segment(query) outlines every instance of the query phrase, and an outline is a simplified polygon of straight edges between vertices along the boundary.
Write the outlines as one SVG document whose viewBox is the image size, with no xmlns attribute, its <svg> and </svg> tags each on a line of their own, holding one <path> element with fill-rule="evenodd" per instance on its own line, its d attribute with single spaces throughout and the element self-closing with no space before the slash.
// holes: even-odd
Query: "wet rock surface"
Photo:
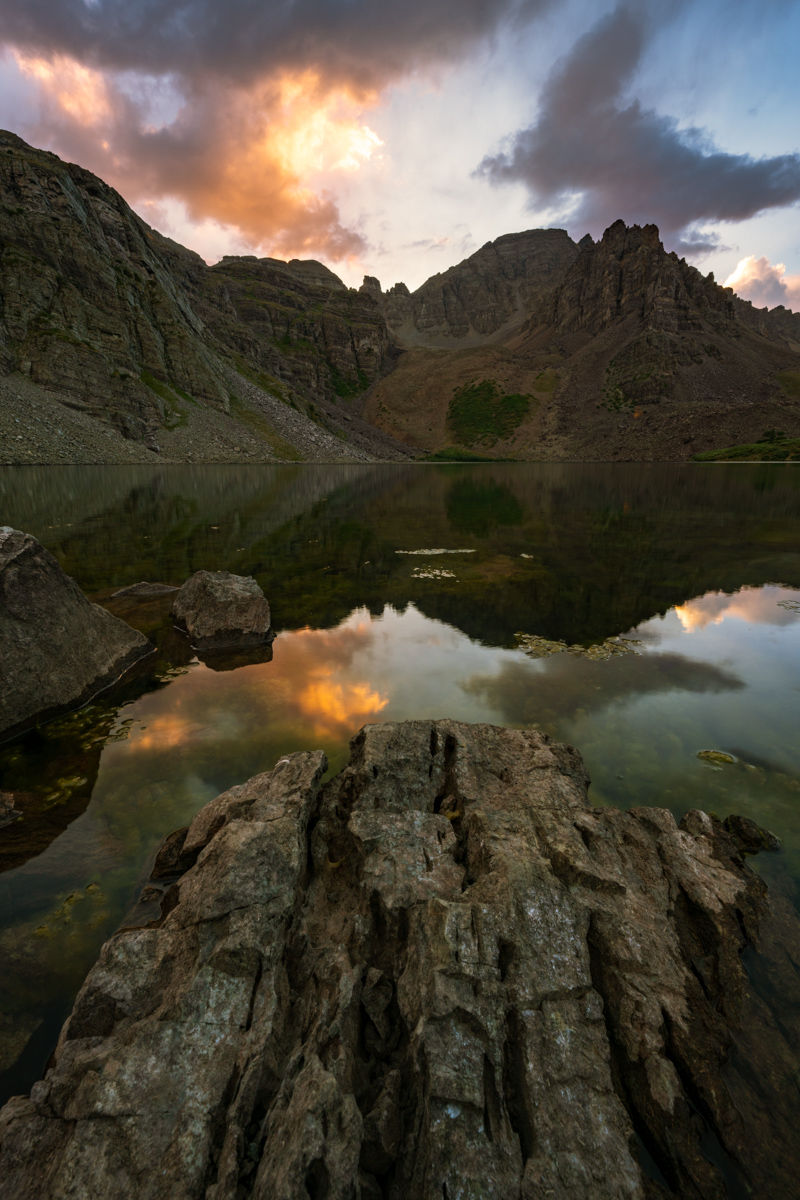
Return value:
<svg viewBox="0 0 800 1200">
<path fill-rule="evenodd" d="M 45 1078 L 0 1113 L 0 1178 L 14 1197 L 225 1198 L 532 1198 L 781 1197 L 792 1195 L 800 1159 L 793 1116 L 797 1108 L 798 920 L 795 912 L 770 899 L 720 822 L 695 809 L 678 825 L 665 809 L 594 809 L 580 755 L 540 733 L 443 721 L 367 726 L 353 741 L 350 765 L 322 787 L 323 753 L 299 753 L 215 799 L 163 844 L 137 912 L 107 944 L 81 990 Z M 780 1022 L 769 1005 L 780 994 Z M 160 916 L 147 916 L 161 895 Z"/>
<path fill-rule="evenodd" d="M 55 558 L 32 536 L 8 527 L 0 527 L 0 642 L 3 646 L 0 661 L 0 737 L 79 706 L 121 676 L 127 669 L 154 649 L 144 636 L 86 598 L 76 583 L 64 573 Z"/>
<path fill-rule="evenodd" d="M 199 649 L 212 650 L 235 646 L 241 647 L 263 645 L 270 637 L 270 610 L 261 588 L 252 577 L 238 576 L 225 571 L 213 572 L 202 570 L 192 575 L 181 588 L 175 598 L 172 609 L 175 625 L 188 634 L 193 646 Z"/>
</svg>

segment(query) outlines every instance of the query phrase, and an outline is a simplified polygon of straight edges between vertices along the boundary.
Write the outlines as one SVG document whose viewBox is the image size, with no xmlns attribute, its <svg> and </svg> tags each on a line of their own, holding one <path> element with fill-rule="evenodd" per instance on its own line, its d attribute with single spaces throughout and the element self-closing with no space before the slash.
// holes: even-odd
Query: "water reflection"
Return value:
<svg viewBox="0 0 800 1200">
<path fill-rule="evenodd" d="M 210 798 L 296 749 L 323 747 L 335 771 L 345 762 L 349 738 L 364 722 L 439 717 L 538 727 L 579 746 L 588 764 L 595 803 L 665 805 L 679 816 L 691 806 L 746 813 L 784 839 L 780 870 L 800 879 L 800 554 L 800 475 L 786 468 L 537 467 L 529 464 L 474 468 L 65 469 L 0 471 L 1 519 L 40 536 L 89 593 L 154 639 L 160 649 L 151 675 L 132 682 L 124 696 L 112 696 L 0 749 L 0 789 L 13 791 L 24 818 L 0 831 L 0 954 L 8 967 L 0 978 L 0 1065 L 7 1093 L 29 1087 L 48 1055 L 55 1032 L 87 969 L 147 878 L 155 846 Z M 279 636 L 263 662 L 200 662 L 169 621 L 170 597 L 112 598 L 114 590 L 143 579 L 178 583 L 200 566 L 254 573 L 268 595 Z M 598 662 L 563 653 L 532 661 L 516 648 L 516 631 L 587 645 L 618 634 L 640 640 L 639 652 Z M 729 751 L 740 761 L 715 770 L 696 755 L 707 748 Z M 421 558 L 404 552 L 424 547 L 469 549 L 469 555 Z"/>
</svg>

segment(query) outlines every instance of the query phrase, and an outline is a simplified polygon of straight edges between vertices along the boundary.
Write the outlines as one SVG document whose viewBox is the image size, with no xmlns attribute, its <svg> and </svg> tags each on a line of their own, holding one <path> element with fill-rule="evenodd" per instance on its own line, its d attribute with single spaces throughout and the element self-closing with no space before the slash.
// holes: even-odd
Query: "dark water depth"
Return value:
<svg viewBox="0 0 800 1200">
<path fill-rule="evenodd" d="M 89 595 L 144 631 L 160 648 L 150 672 L 72 715 L 0 747 L 0 790 L 14 792 L 24 816 L 0 832 L 0 1098 L 27 1089 L 40 1074 L 83 976 L 142 888 L 158 842 L 216 794 L 298 749 L 323 747 L 335 771 L 346 761 L 349 738 L 364 722 L 438 716 L 542 729 L 580 748 L 593 780 L 595 804 L 664 806 L 680 818 L 689 807 L 750 816 L 783 839 L 782 854 L 751 860 L 772 885 L 797 893 L 800 868 L 800 470 L 790 465 L 494 465 L 0 468 L 0 521 L 36 535 Z M 200 567 L 255 575 L 269 599 L 278 636 L 270 662 L 200 662 L 170 626 L 169 599 L 113 600 L 113 591 L 142 579 L 178 584 Z M 697 756 L 704 750 L 724 751 L 733 761 L 710 762 Z"/>
</svg>

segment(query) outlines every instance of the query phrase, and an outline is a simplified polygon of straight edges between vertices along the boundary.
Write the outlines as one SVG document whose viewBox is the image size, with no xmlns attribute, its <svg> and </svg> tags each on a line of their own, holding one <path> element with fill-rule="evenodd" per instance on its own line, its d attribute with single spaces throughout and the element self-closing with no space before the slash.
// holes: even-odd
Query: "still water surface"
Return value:
<svg viewBox="0 0 800 1200">
<path fill-rule="evenodd" d="M 0 831 L 0 1100 L 29 1087 L 40 1074 L 81 980 L 144 885 L 157 844 L 209 799 L 294 750 L 323 747 L 334 771 L 347 760 L 349 738 L 366 722 L 440 716 L 540 729 L 578 746 L 587 762 L 595 804 L 665 806 L 679 819 L 689 807 L 746 814 L 783 838 L 783 853 L 750 861 L 770 882 L 797 894 L 800 877 L 800 469 L 789 465 L 501 465 L 381 466 L 0 468 L 0 520 L 36 535 L 91 596 L 148 634 L 160 649 L 149 673 L 73 715 L 0 747 L 0 788 L 19 795 L 24 818 Z M 276 631 L 272 660 L 248 665 L 200 662 L 171 627 L 168 600 L 114 600 L 113 591 L 142 579 L 178 584 L 200 567 L 255 575 L 270 601 Z M 517 633 L 568 643 L 573 649 L 532 659 L 520 649 Z M 635 641 L 632 652 L 596 659 L 580 652 L 620 635 Z M 727 751 L 737 761 L 716 767 L 696 756 L 705 749 Z"/>
</svg>

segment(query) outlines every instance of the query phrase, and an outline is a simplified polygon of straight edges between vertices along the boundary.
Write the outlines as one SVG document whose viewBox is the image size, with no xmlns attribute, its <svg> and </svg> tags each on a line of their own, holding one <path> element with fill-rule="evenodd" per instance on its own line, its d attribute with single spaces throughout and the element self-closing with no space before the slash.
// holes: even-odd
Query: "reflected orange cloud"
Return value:
<svg viewBox="0 0 800 1200">
<path fill-rule="evenodd" d="M 84 66 L 67 56 L 34 57 L 17 50 L 13 53 L 20 72 L 38 85 L 42 109 L 39 133 L 64 154 L 89 167 L 133 202 L 169 197 L 182 202 L 192 222 L 211 220 L 239 232 L 246 247 L 285 257 L 322 254 L 331 259 L 355 258 L 365 248 L 361 234 L 341 224 L 337 207 L 318 182 L 339 172 L 359 170 L 383 144 L 361 115 L 380 101 L 376 90 L 328 84 L 317 71 L 288 72 L 243 88 L 211 81 L 186 100 L 173 122 L 160 127 L 112 76 Z"/>
<path fill-rule="evenodd" d="M 175 748 L 184 744 L 203 730 L 204 726 L 198 722 L 173 714 L 167 713 L 148 720 L 146 728 L 132 731 L 130 742 L 131 749 L 138 751 L 161 751 Z"/>
<path fill-rule="evenodd" d="M 778 602 L 783 598 L 797 599 L 796 593 L 784 592 L 781 588 L 745 588 L 731 595 L 721 592 L 711 592 L 675 607 L 675 612 L 686 632 L 700 631 L 710 625 L 719 625 L 727 618 L 732 617 L 760 624 L 787 624 L 799 618 L 791 610 L 780 607 Z"/>
<path fill-rule="evenodd" d="M 298 696 L 298 705 L 303 715 L 314 722 L 315 732 L 329 732 L 332 724 L 350 724 L 364 721 L 382 711 L 388 704 L 388 697 L 382 697 L 366 683 L 350 684 L 337 683 L 330 679 L 319 679 L 310 683 Z"/>
<path fill-rule="evenodd" d="M 283 646 L 278 644 L 282 671 L 290 675 L 298 686 L 291 702 L 303 720 L 311 725 L 316 736 L 341 736 L 343 730 L 357 727 L 380 713 L 389 704 L 389 697 L 381 695 L 368 680 L 347 678 L 353 667 L 353 660 L 370 649 L 374 635 L 370 621 L 357 614 L 338 628 L 330 630 L 304 629 L 287 636 Z"/>
</svg>

